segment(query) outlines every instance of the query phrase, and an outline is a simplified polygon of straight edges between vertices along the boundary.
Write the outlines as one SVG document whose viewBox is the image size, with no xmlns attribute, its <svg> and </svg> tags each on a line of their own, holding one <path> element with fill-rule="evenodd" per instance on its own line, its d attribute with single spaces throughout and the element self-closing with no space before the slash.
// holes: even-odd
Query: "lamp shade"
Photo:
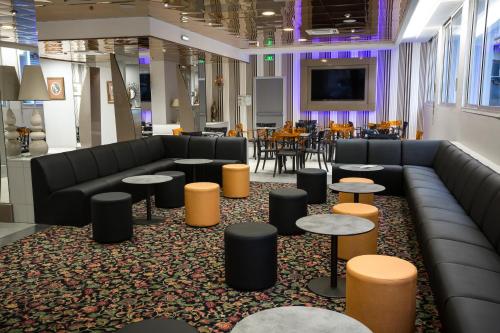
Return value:
<svg viewBox="0 0 500 333">
<path fill-rule="evenodd" d="M 16 101 L 20 99 L 18 99 L 20 86 L 19 81 L 15 67 L 11 66 L 0 66 L 0 99 L 4 101 Z"/>
<path fill-rule="evenodd" d="M 23 69 L 23 73 L 20 88 L 19 96 L 19 100 L 33 100 L 40 101 L 49 100 L 48 90 L 46 84 L 41 67 L 37 65 L 26 65 Z"/>
<path fill-rule="evenodd" d="M 177 98 L 176 98 L 172 100 L 171 105 L 173 107 L 179 107 L 180 105 L 179 99 Z"/>
</svg>

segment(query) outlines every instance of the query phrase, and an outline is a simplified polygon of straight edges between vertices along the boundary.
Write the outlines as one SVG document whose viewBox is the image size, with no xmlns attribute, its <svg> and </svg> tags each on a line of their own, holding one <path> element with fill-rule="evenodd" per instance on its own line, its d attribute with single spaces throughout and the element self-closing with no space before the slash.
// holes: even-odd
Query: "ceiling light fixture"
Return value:
<svg viewBox="0 0 500 333">
<path fill-rule="evenodd" d="M 275 15 L 275 12 L 273 11 L 266 11 L 262 12 L 262 15 L 265 16 L 271 16 Z"/>
<path fill-rule="evenodd" d="M 305 38 L 299 38 L 298 41 L 300 42 L 304 42 L 308 40 Z"/>
<path fill-rule="evenodd" d="M 350 18 L 351 16 L 351 14 L 349 13 L 347 13 L 343 15 L 347 18 Z"/>
<path fill-rule="evenodd" d="M 290 32 L 294 31 L 294 28 L 290 27 L 286 27 L 282 29 L 284 30 L 282 31 Z"/>
<path fill-rule="evenodd" d="M 356 40 L 361 38 L 358 36 L 354 36 L 350 37 L 351 39 L 352 40 Z"/>
<path fill-rule="evenodd" d="M 170 7 L 169 6 L 169 3 L 166 3 L 165 1 L 164 6 L 166 8 Z"/>
<path fill-rule="evenodd" d="M 11 9 L 11 14 L 12 16 L 16 16 L 17 14 L 17 10 L 13 9 L 12 11 Z"/>
<path fill-rule="evenodd" d="M 181 40 L 185 41 L 189 41 L 190 38 L 186 35 L 181 35 Z"/>
<path fill-rule="evenodd" d="M 358 21 L 355 19 L 346 19 L 342 21 L 345 23 L 354 23 Z"/>
<path fill-rule="evenodd" d="M 322 63 L 326 63 L 327 61 L 327 59 L 322 59 L 320 60 Z"/>
<path fill-rule="evenodd" d="M 14 28 L 15 27 L 11 24 L 4 24 L 6 25 L 1 25 L 1 29 L 8 30 L 13 30 Z"/>
<path fill-rule="evenodd" d="M 351 29 L 351 33 L 355 33 L 357 31 L 355 29 Z"/>
</svg>

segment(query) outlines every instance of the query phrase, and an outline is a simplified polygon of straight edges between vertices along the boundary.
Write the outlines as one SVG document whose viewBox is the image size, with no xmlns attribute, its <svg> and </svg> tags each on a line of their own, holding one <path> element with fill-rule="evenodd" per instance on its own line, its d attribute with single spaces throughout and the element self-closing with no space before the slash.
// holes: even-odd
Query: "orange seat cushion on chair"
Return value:
<svg viewBox="0 0 500 333">
<path fill-rule="evenodd" d="M 185 185 L 185 223 L 191 226 L 206 227 L 218 224 L 220 220 L 220 191 L 219 184 L 207 182 L 198 182 L 196 183 L 192 183 Z"/>
<path fill-rule="evenodd" d="M 353 177 L 346 177 L 348 178 L 343 178 L 338 181 L 341 183 L 361 183 L 374 184 L 373 180 L 367 178 Z M 339 203 L 350 203 L 354 202 L 354 193 L 349 193 L 339 192 Z M 359 202 L 366 204 L 373 205 L 374 197 L 374 193 L 370 193 L 366 194 L 359 194 Z"/>
<path fill-rule="evenodd" d="M 346 314 L 360 321 L 375 333 L 410 333 L 414 331 L 416 296 L 417 268 L 409 262 L 395 257 L 376 255 L 363 255 L 349 260 L 346 267 L 347 276 L 346 287 Z"/>
<path fill-rule="evenodd" d="M 333 206 L 332 211 L 335 214 L 339 214 L 355 216 L 365 218 L 371 221 L 375 224 L 375 228 L 369 232 L 364 234 L 353 236 L 340 236 L 338 239 L 338 258 L 348 260 L 359 255 L 372 254 L 377 254 L 377 244 L 379 220 L 379 211 L 377 207 L 361 203 L 343 203 Z"/>
<path fill-rule="evenodd" d="M 250 167 L 246 164 L 227 164 L 222 167 L 222 172 L 223 196 L 230 198 L 244 198 L 249 196 L 250 180 Z"/>
</svg>

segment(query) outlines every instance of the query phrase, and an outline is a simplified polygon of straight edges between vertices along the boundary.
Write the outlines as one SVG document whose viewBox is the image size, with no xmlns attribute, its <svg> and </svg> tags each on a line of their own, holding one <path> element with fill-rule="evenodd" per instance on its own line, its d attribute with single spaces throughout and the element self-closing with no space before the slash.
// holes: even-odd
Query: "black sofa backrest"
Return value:
<svg viewBox="0 0 500 333">
<path fill-rule="evenodd" d="M 335 162 L 338 163 L 367 164 L 368 146 L 367 140 L 361 139 L 342 139 L 337 141 L 337 144 L 335 154 Z"/>
<path fill-rule="evenodd" d="M 115 155 L 118 165 L 119 170 L 122 171 L 130 169 L 136 166 L 135 159 L 129 142 L 120 142 L 109 145 Z"/>
<path fill-rule="evenodd" d="M 500 191 L 494 197 L 485 212 L 482 221 L 482 228 L 483 232 L 499 254 L 500 254 L 500 224 L 499 220 L 500 214 Z"/>
<path fill-rule="evenodd" d="M 368 140 L 368 164 L 393 165 L 401 165 L 401 141 L 397 140 Z"/>
<path fill-rule="evenodd" d="M 104 145 L 102 146 L 97 146 L 89 149 L 93 155 L 98 167 L 99 177 L 107 176 L 119 172 L 118 162 L 112 149 L 110 145 Z"/>
<path fill-rule="evenodd" d="M 405 140 L 401 142 L 402 150 L 402 165 L 412 165 L 419 166 L 432 167 L 437 152 L 440 145 L 443 142 L 439 140 Z"/>
<path fill-rule="evenodd" d="M 247 159 L 246 140 L 241 140 L 241 138 L 233 137 L 222 137 L 217 139 L 215 157 L 216 159 L 225 160 L 232 160 L 237 159 L 243 162 L 243 163 L 247 163 Z"/>
<path fill-rule="evenodd" d="M 135 163 L 138 166 L 143 165 L 149 163 L 153 161 L 153 158 L 145 139 L 141 139 L 137 140 L 133 140 L 128 142 L 131 148 L 134 157 Z"/>
<path fill-rule="evenodd" d="M 147 144 L 148 148 L 151 158 L 152 161 L 156 161 L 161 159 L 165 157 L 166 153 L 165 152 L 165 148 L 163 142 L 166 139 L 161 136 L 153 136 L 143 139 L 146 144 Z"/>
<path fill-rule="evenodd" d="M 213 159 L 215 158 L 215 154 L 217 138 L 211 137 L 200 137 L 192 136 L 189 141 L 189 158 L 198 158 Z"/>
<path fill-rule="evenodd" d="M 191 138 L 190 136 L 161 136 L 164 146 L 165 153 L 164 157 L 171 158 L 188 158 L 189 147 L 189 143 Z"/>
<path fill-rule="evenodd" d="M 64 153 L 70 162 L 76 179 L 76 183 L 80 183 L 95 179 L 99 177 L 99 172 L 98 167 L 96 161 L 94 157 L 89 149 L 83 149 Z"/>
</svg>

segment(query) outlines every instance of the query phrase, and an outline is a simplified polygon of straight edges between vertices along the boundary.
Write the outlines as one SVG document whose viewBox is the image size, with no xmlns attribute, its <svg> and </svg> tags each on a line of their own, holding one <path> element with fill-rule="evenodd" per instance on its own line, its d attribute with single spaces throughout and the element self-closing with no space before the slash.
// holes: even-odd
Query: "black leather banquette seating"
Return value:
<svg viewBox="0 0 500 333">
<path fill-rule="evenodd" d="M 399 153 L 401 163 L 391 166 L 386 174 L 365 174 L 377 182 L 386 181 L 385 185 L 396 186 L 401 182 L 412 213 L 424 259 L 444 327 L 447 332 L 500 332 L 500 175 L 475 159 L 448 141 L 385 141 L 387 146 L 379 142 L 364 142 L 350 139 L 351 142 L 339 142 L 339 158 L 348 163 L 375 163 L 387 165 L 392 157 L 396 163 Z M 399 179 L 387 179 L 392 176 Z"/>
<path fill-rule="evenodd" d="M 56 154 L 39 157 L 31 160 L 33 196 L 36 223 L 55 225 L 83 226 L 90 223 L 90 199 L 92 195 L 104 192 L 119 191 L 131 193 L 135 203 L 145 198 L 145 191 L 143 187 L 130 185 L 122 183 L 122 179 L 127 177 L 154 173 L 166 170 L 178 170 L 186 172 L 187 180 L 191 179 L 192 169 L 179 166 L 174 163 L 175 158 L 203 158 L 212 159 L 213 163 L 197 168 L 197 181 L 208 181 L 222 183 L 221 173 L 223 164 L 238 163 L 247 163 L 246 138 L 224 138 L 177 136 L 152 136 L 152 137 Z"/>
</svg>

